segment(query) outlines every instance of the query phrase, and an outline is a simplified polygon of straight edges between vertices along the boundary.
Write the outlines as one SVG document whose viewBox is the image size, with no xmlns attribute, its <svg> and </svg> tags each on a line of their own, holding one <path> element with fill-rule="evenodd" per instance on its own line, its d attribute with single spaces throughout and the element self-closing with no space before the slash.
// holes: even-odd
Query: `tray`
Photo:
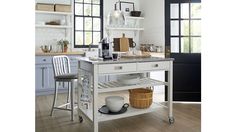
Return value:
<svg viewBox="0 0 236 132">
<path fill-rule="evenodd" d="M 124 107 L 123 105 L 122 109 L 118 112 L 113 112 L 109 111 L 108 107 L 105 105 L 103 105 L 98 111 L 103 114 L 115 115 L 125 113 L 126 112 L 128 107 Z"/>
</svg>

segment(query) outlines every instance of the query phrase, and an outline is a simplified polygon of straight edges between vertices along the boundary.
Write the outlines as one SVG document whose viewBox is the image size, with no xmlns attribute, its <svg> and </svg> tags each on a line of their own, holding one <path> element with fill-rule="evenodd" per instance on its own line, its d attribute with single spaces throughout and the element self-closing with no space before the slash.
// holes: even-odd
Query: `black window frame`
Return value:
<svg viewBox="0 0 236 132">
<path fill-rule="evenodd" d="M 95 4 L 91 2 L 92 3 L 84 3 L 84 1 L 84 0 L 83 1 L 83 2 L 78 2 L 75 0 L 74 3 L 74 13 L 73 11 L 74 17 L 74 48 L 98 48 L 98 45 L 85 45 L 85 29 L 84 31 L 85 25 L 85 18 L 83 22 L 84 23 L 83 26 L 83 31 L 82 29 L 83 35 L 83 45 L 76 45 L 76 30 L 77 32 L 76 27 L 76 17 L 80 17 L 87 18 L 85 17 L 96 18 L 100 18 L 101 21 L 100 26 L 100 39 L 104 38 L 103 37 L 103 0 L 100 0 L 100 4 Z M 84 16 L 84 4 L 90 4 L 92 5 L 90 6 L 95 5 L 100 5 L 100 16 Z M 76 15 L 75 12 L 75 8 L 76 4 L 83 4 L 83 15 Z M 91 30 L 92 34 L 92 42 L 93 40 L 93 32 L 94 30 L 93 29 Z M 92 24 L 93 26 L 93 21 Z M 92 12 L 92 9 L 91 10 Z"/>
<path fill-rule="evenodd" d="M 188 53 L 201 54 L 201 50 L 200 53 L 198 53 L 192 52 L 192 43 L 191 38 L 202 38 L 202 36 L 200 35 L 191 35 L 191 22 L 195 20 L 203 20 L 200 18 L 191 18 L 191 7 L 189 4 L 189 18 L 181 18 L 181 4 L 184 3 L 190 3 L 188 4 L 195 3 L 201 3 L 201 0 L 167 0 L 165 4 L 165 13 L 166 11 L 165 24 L 166 24 L 165 29 L 166 30 L 165 32 L 166 40 L 165 38 L 166 43 L 171 44 L 171 38 L 178 38 L 179 40 L 179 52 L 177 53 L 183 54 Z M 179 17 L 177 18 L 171 18 L 170 13 L 171 12 L 170 5 L 175 3 L 179 5 L 179 11 L 178 13 Z M 187 35 L 181 35 L 181 21 L 184 20 L 188 20 L 189 24 L 189 34 Z M 183 38 L 184 37 L 188 37 L 189 39 L 189 52 L 182 52 L 181 49 L 181 38 Z M 171 35 L 171 21 L 174 21 L 172 20 L 177 20 L 179 24 L 178 27 L 179 27 L 179 31 L 178 35 Z M 174 53 L 176 53 L 176 52 L 172 52 Z M 170 49 L 171 50 L 171 46 Z M 172 53 L 171 51 L 170 52 Z"/>
</svg>

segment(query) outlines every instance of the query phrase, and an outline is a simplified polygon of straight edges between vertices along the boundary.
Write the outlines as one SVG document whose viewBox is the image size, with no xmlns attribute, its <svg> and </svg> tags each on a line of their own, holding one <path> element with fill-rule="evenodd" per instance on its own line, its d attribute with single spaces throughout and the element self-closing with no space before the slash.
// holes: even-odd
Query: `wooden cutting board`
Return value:
<svg viewBox="0 0 236 132">
<path fill-rule="evenodd" d="M 114 38 L 114 51 L 118 51 L 123 52 L 129 51 L 129 38 L 126 38 L 124 33 L 123 36 L 120 38 Z"/>
<path fill-rule="evenodd" d="M 129 51 L 129 39 L 125 37 L 125 35 L 124 33 L 121 39 L 120 37 L 120 51 L 123 52 Z"/>
</svg>

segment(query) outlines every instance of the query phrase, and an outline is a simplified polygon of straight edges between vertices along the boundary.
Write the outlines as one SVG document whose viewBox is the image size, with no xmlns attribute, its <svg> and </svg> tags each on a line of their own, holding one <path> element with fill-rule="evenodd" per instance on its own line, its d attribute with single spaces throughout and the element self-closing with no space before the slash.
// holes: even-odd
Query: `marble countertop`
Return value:
<svg viewBox="0 0 236 132">
<path fill-rule="evenodd" d="M 94 64 L 112 64 L 125 63 L 129 63 L 144 62 L 150 62 L 165 61 L 171 61 L 175 60 L 172 58 L 168 58 L 156 57 L 140 58 L 121 58 L 117 60 L 92 60 L 86 57 L 79 57 L 78 60 L 83 61 L 84 61 Z"/>
</svg>

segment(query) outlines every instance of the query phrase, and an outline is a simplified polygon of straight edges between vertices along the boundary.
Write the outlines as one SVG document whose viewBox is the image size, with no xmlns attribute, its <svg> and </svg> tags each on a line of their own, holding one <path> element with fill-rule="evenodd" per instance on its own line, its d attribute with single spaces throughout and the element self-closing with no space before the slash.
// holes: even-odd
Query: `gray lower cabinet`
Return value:
<svg viewBox="0 0 236 132">
<path fill-rule="evenodd" d="M 42 95 L 53 94 L 55 85 L 54 80 L 54 75 L 52 63 L 52 57 L 54 56 L 36 56 L 35 61 L 36 59 L 35 66 L 35 89 L 36 95 Z M 78 63 L 77 59 L 74 58 L 79 56 L 69 55 L 71 56 L 67 56 L 70 58 L 71 70 L 72 73 L 77 73 L 78 71 Z M 68 86 L 68 83 L 64 83 L 61 82 L 57 83 L 57 85 L 59 88 L 59 92 L 63 92 L 67 90 Z"/>
<path fill-rule="evenodd" d="M 49 86 L 49 72 L 48 65 L 36 65 L 35 68 L 35 86 L 37 91 L 42 91 L 48 88 Z"/>
</svg>

